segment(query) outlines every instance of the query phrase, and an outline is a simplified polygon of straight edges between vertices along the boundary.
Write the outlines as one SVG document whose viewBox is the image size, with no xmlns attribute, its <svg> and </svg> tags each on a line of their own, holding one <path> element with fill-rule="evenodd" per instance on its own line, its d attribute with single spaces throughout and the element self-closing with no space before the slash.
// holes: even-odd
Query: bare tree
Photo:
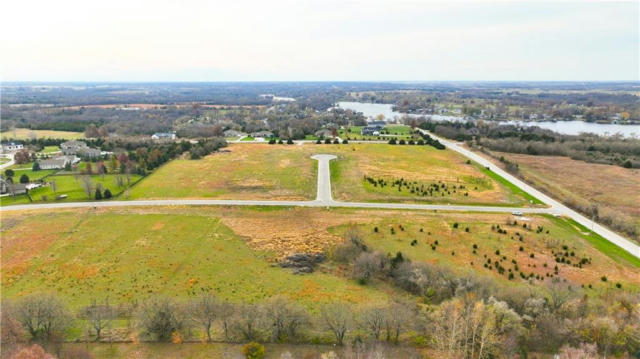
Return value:
<svg viewBox="0 0 640 359">
<path fill-rule="evenodd" d="M 347 303 L 335 302 L 323 306 L 321 310 L 321 318 L 327 329 L 333 333 L 339 345 L 343 345 L 345 334 L 352 328 L 353 322 L 353 312 Z"/>
<path fill-rule="evenodd" d="M 232 320 L 234 316 L 235 311 L 235 307 L 230 303 L 226 301 L 219 301 L 216 306 L 217 316 L 222 326 L 226 340 L 230 340 L 230 336 L 229 333 L 231 328 Z"/>
<path fill-rule="evenodd" d="M 271 326 L 273 341 L 283 341 L 287 339 L 294 339 L 299 335 L 299 331 L 302 326 L 309 323 L 309 319 L 307 313 L 302 307 L 282 296 L 277 296 L 269 300 L 265 305 L 265 316 Z"/>
<path fill-rule="evenodd" d="M 96 333 L 96 341 L 100 340 L 103 329 L 108 328 L 115 316 L 115 310 L 106 299 L 104 304 L 99 304 L 93 299 L 91 305 L 81 308 L 79 312 L 79 317 L 86 320 L 88 324 Z"/>
<path fill-rule="evenodd" d="M 217 318 L 218 308 L 219 308 L 218 299 L 213 295 L 209 293 L 202 294 L 190 302 L 188 308 L 189 316 L 191 320 L 205 331 L 209 342 L 212 340 L 211 335 L 211 328 Z"/>
<path fill-rule="evenodd" d="M 69 327 L 72 317 L 64 303 L 58 298 L 52 295 L 46 294 L 33 294 L 22 299 L 17 303 L 15 317 L 27 330 L 32 338 L 48 340 L 61 333 Z"/>
<path fill-rule="evenodd" d="M 368 331 L 377 342 L 379 339 L 385 323 L 386 312 L 384 307 L 377 305 L 379 306 L 371 306 L 363 310 L 360 316 L 361 325 L 363 329 Z"/>
<path fill-rule="evenodd" d="M 385 310 L 384 323 L 386 334 L 386 340 L 397 343 L 402 331 L 410 327 L 410 325 L 416 323 L 416 314 L 413 309 L 414 305 L 407 301 L 398 301 L 390 304 Z"/>
<path fill-rule="evenodd" d="M 54 193 L 58 192 L 57 191 L 57 184 L 56 180 L 51 180 L 49 183 L 51 188 Z"/>
<path fill-rule="evenodd" d="M 138 319 L 140 327 L 146 334 L 154 336 L 160 341 L 169 341 L 174 333 L 178 332 L 187 326 L 186 324 L 182 309 L 179 304 L 166 297 L 155 297 L 150 299 L 141 306 L 138 313 Z"/>
<path fill-rule="evenodd" d="M 263 308 L 256 304 L 243 303 L 243 304 L 237 306 L 233 320 L 233 328 L 245 339 L 251 341 L 256 340 L 260 336 L 261 328 L 263 324 Z"/>
<path fill-rule="evenodd" d="M 81 179 L 81 184 L 84 191 L 87 196 L 87 197 L 91 198 L 93 193 L 93 184 L 90 176 L 82 176 Z"/>
</svg>

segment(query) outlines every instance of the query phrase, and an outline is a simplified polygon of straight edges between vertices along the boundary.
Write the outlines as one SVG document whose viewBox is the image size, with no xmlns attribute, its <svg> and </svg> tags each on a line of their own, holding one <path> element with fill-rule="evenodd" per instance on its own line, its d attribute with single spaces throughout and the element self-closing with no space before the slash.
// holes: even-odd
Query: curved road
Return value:
<svg viewBox="0 0 640 359">
<path fill-rule="evenodd" d="M 50 203 L 42 204 L 16 205 L 0 207 L 1 212 L 21 210 L 42 209 L 75 208 L 119 207 L 130 206 L 158 206 L 213 205 L 242 206 L 292 206 L 315 207 L 339 207 L 385 209 L 434 210 L 479 212 L 510 213 L 517 211 L 524 213 L 545 213 L 557 215 L 563 215 L 571 218 L 627 251 L 636 257 L 640 258 L 640 247 L 621 236 L 602 226 L 590 220 L 573 210 L 565 206 L 499 168 L 486 159 L 454 143 L 440 138 L 423 130 L 449 148 L 477 162 L 481 165 L 489 168 L 523 190 L 538 198 L 552 207 L 548 208 L 525 208 L 490 206 L 448 205 L 427 205 L 419 204 L 360 202 L 342 202 L 333 200 L 331 191 L 330 170 L 329 162 L 337 157 L 333 155 L 319 154 L 310 157 L 318 161 L 317 197 L 315 201 L 273 201 L 251 200 L 216 200 L 194 199 L 143 200 L 121 201 L 89 202 Z"/>
</svg>

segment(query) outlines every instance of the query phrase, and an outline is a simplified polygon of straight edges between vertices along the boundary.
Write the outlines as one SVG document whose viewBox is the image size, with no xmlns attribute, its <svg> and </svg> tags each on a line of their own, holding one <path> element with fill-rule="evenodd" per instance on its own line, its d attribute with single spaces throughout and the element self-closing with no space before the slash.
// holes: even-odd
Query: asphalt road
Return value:
<svg viewBox="0 0 640 359">
<path fill-rule="evenodd" d="M 313 159 L 318 160 L 317 190 L 317 194 L 316 201 L 317 201 L 330 205 L 334 203 L 332 196 L 331 186 L 330 171 L 330 166 L 329 164 L 330 160 L 338 158 L 334 155 L 323 154 L 319 154 L 311 157 Z"/>
</svg>

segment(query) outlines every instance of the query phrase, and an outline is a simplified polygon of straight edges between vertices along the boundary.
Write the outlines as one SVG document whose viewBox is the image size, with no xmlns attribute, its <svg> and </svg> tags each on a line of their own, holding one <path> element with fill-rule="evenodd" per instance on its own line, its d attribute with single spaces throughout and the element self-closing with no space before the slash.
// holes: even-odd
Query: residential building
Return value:
<svg viewBox="0 0 640 359">
<path fill-rule="evenodd" d="M 68 141 L 61 144 L 60 147 L 64 155 L 75 155 L 80 157 L 95 158 L 100 157 L 103 153 L 98 149 L 90 148 L 85 142 L 73 140 L 72 141 Z"/>
<path fill-rule="evenodd" d="M 173 140 L 176 138 L 176 134 L 175 133 L 163 132 L 157 132 L 152 135 L 151 138 L 155 140 Z"/>
<path fill-rule="evenodd" d="M 23 149 L 23 145 L 24 144 L 11 142 L 9 143 L 2 144 L 2 152 L 14 152 Z"/>
</svg>

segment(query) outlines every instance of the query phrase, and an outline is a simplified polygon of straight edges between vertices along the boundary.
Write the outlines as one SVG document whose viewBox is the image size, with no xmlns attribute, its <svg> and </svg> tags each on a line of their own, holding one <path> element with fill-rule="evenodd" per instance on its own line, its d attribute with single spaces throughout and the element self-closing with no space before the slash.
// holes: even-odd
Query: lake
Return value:
<svg viewBox="0 0 640 359">
<path fill-rule="evenodd" d="M 640 138 L 640 125 L 603 124 L 580 121 L 558 121 L 556 122 L 550 121 L 528 122 L 516 121 L 506 121 L 499 124 L 511 124 L 525 126 L 536 126 L 562 134 L 573 135 L 577 135 L 581 133 L 594 133 L 599 135 L 608 136 L 616 134 L 620 134 L 626 137 L 630 137 Z M 393 104 L 364 103 L 358 102 L 338 102 L 336 106 L 345 109 L 350 109 L 354 111 L 361 112 L 367 117 L 375 117 L 380 114 L 384 115 L 387 120 L 399 119 L 404 116 L 419 116 L 393 111 Z M 424 117 L 429 118 L 435 121 L 466 121 L 461 117 L 453 116 L 431 115 L 425 115 Z"/>
</svg>

